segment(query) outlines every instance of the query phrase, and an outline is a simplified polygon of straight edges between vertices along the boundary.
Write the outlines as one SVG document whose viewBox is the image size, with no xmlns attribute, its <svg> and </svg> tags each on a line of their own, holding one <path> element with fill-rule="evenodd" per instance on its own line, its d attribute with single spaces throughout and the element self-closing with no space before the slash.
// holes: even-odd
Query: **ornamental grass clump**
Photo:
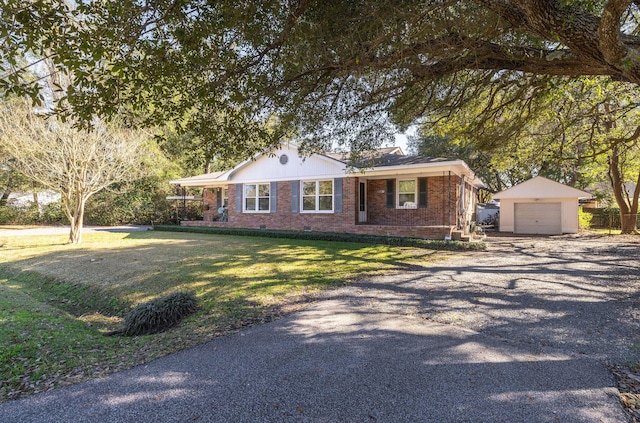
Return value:
<svg viewBox="0 0 640 423">
<path fill-rule="evenodd" d="M 155 299 L 138 305 L 124 317 L 124 326 L 122 329 L 107 333 L 108 336 L 113 335 L 133 336 L 158 333 L 176 325 L 185 317 L 197 311 L 197 301 L 194 293 L 180 291 L 167 296 Z"/>
</svg>

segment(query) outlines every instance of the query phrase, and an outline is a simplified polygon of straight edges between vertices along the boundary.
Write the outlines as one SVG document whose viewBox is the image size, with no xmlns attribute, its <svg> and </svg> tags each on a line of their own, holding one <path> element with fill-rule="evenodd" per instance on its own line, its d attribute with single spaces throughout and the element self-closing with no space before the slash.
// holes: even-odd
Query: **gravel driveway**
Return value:
<svg viewBox="0 0 640 423">
<path fill-rule="evenodd" d="M 488 251 L 465 253 L 435 265 L 412 269 L 343 288 L 341 294 L 354 304 L 366 305 L 377 310 L 421 317 L 430 321 L 460 326 L 516 344 L 548 352 L 556 351 L 586 356 L 613 363 L 640 361 L 640 236 L 630 236 L 619 242 L 620 237 L 566 235 L 554 237 L 488 237 Z"/>
<path fill-rule="evenodd" d="M 488 251 L 452 255 L 448 261 L 422 267 L 418 266 L 330 291 L 305 309 L 280 320 L 236 333 L 106 378 L 59 389 L 0 404 L 0 421 L 23 422 L 355 422 L 584 422 L 612 423 L 629 421 L 620 404 L 614 379 L 605 364 L 640 361 L 638 294 L 640 286 L 640 244 L 635 237 L 626 243 L 613 243 L 606 237 L 560 237 L 546 238 L 490 238 Z"/>
</svg>

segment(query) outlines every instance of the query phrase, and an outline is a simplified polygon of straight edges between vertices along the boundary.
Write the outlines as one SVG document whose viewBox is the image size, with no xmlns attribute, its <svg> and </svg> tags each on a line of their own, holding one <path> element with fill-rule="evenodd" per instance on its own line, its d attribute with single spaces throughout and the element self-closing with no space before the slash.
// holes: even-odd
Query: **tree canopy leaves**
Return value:
<svg viewBox="0 0 640 423">
<path fill-rule="evenodd" d="M 599 75 L 636 84 L 640 82 L 640 38 L 637 33 L 639 9 L 635 2 L 615 0 L 604 1 L 408 0 L 397 2 L 374 0 L 289 0 L 235 1 L 173 0 L 142 1 L 136 0 L 80 2 L 75 8 L 57 0 L 2 0 L 0 13 L 1 65 L 0 90 L 37 94 L 38 88 L 13 58 L 31 54 L 35 57 L 47 56 L 74 75 L 74 83 L 65 92 L 76 117 L 111 116 L 126 111 L 143 123 L 162 123 L 169 119 L 188 129 L 194 107 L 222 116 L 232 138 L 219 151 L 237 146 L 239 152 L 248 133 L 261 133 L 266 145 L 275 144 L 292 127 L 309 148 L 320 148 L 335 140 L 355 150 L 377 145 L 393 132 L 436 110 L 458 108 L 486 89 L 512 90 L 513 94 L 545 86 L 551 78 Z M 275 120 L 287 130 L 263 132 L 264 125 Z"/>
</svg>

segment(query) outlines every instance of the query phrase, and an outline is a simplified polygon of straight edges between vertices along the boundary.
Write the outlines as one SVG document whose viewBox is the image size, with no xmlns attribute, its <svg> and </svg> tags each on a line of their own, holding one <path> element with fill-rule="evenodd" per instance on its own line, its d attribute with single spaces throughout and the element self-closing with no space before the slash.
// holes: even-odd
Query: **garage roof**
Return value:
<svg viewBox="0 0 640 423">
<path fill-rule="evenodd" d="M 576 198 L 581 199 L 593 197 L 590 193 L 559 183 L 543 177 L 538 176 L 493 195 L 493 199 L 528 199 L 535 198 L 539 199 L 558 198 Z"/>
</svg>

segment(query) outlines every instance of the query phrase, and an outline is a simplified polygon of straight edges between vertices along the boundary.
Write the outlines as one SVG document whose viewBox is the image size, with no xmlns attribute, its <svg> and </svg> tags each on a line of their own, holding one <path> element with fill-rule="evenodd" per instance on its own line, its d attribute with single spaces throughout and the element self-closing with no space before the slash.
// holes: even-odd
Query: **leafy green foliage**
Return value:
<svg viewBox="0 0 640 423">
<path fill-rule="evenodd" d="M 599 208 L 595 209 L 589 208 L 582 208 L 582 214 L 590 214 L 589 221 L 590 228 L 611 229 L 621 229 L 621 224 L 620 213 L 618 209 L 612 208 Z"/>
<path fill-rule="evenodd" d="M 196 312 L 198 308 L 197 304 L 197 300 L 194 294 L 190 292 L 176 292 L 166 296 L 149 301 L 138 305 L 124 317 L 124 325 L 123 329 L 113 332 L 108 333 L 108 335 L 120 334 L 126 336 L 135 336 L 159 333 L 178 324 L 184 318 Z"/>
<path fill-rule="evenodd" d="M 387 119 L 392 115 L 394 123 L 403 128 L 434 110 L 451 112 L 489 91 L 523 96 L 530 90 L 543 89 L 548 76 L 608 75 L 637 84 L 640 80 L 639 64 L 624 58 L 635 57 L 637 46 L 637 6 L 629 4 L 625 13 L 605 20 L 604 2 L 444 2 L 411 0 L 400 3 L 375 1 L 283 2 L 274 0 L 201 2 L 196 0 L 143 2 L 134 0 L 68 3 L 60 0 L 29 2 L 4 0 L 0 9 L 0 30 L 2 66 L 0 90 L 38 95 L 39 85 L 25 76 L 35 65 L 18 65 L 22 57 L 50 57 L 58 68 L 73 75 L 73 85 L 66 89 L 60 107 L 90 123 L 91 118 L 129 114 L 132 123 L 156 126 L 170 121 L 182 133 L 194 132 L 204 143 L 214 140 L 213 156 L 247 157 L 256 149 L 277 144 L 283 135 L 298 134 L 309 148 L 325 148 L 332 139 L 356 151 L 376 146 L 398 127 Z M 503 122 L 503 129 L 495 134 L 498 143 L 518 128 L 518 118 L 536 111 L 523 108 L 518 114 L 494 114 L 493 119 Z M 625 36 L 611 40 L 599 36 L 599 30 Z"/>
<path fill-rule="evenodd" d="M 174 203 L 166 199 L 167 195 L 173 195 L 169 181 L 151 176 L 129 183 L 117 184 L 95 195 L 86 208 L 86 222 L 90 224 L 108 226 L 126 224 L 139 224 L 166 223 L 170 222 L 171 214 L 174 208 Z"/>
<path fill-rule="evenodd" d="M 62 224 L 68 221 L 61 204 L 59 203 L 50 203 L 44 206 L 39 210 L 37 205 L 31 204 L 23 206 L 7 205 L 0 205 L 0 224 L 15 224 L 19 225 L 42 224 Z"/>
<path fill-rule="evenodd" d="M 4 205 L 0 207 L 0 224 L 30 224 L 36 222 L 38 219 L 38 211 L 36 206 L 32 205 L 19 207 L 17 206 Z"/>
<path fill-rule="evenodd" d="M 62 224 L 67 222 L 67 218 L 65 214 L 63 206 L 59 201 L 55 203 L 50 203 L 44 206 L 41 211 L 38 217 L 37 223 L 42 224 Z"/>
<path fill-rule="evenodd" d="M 585 212 L 583 208 L 584 207 L 580 207 L 578 211 L 579 227 L 582 230 L 591 228 L 591 223 L 593 218 L 593 214 Z"/>
<path fill-rule="evenodd" d="M 627 193 L 627 184 L 640 180 L 640 113 L 637 106 L 640 100 L 634 85 L 604 78 L 548 79 L 525 91 L 487 91 L 481 93 L 454 113 L 435 114 L 422 128 L 422 133 L 447 137 L 453 145 L 473 146 L 488 156 L 487 167 L 502 177 L 508 176 L 508 187 L 536 174 L 583 189 L 592 188 L 598 183 L 608 182 L 612 196 L 623 214 L 636 215 L 640 189 Z M 627 231 L 633 231 L 637 224 L 631 219 L 627 222 L 622 221 Z M 506 128 L 508 137 L 503 138 L 501 134 Z"/>
<path fill-rule="evenodd" d="M 409 153 L 429 157 L 437 157 L 464 160 L 469 166 L 484 183 L 490 191 L 495 192 L 500 191 L 511 182 L 515 176 L 516 169 L 512 170 L 514 174 L 495 169 L 492 163 L 492 155 L 488 152 L 480 150 L 477 145 L 466 140 L 462 141 L 443 136 L 439 136 L 427 135 L 428 131 L 426 128 L 421 128 L 416 136 L 409 138 Z M 525 176 L 522 180 L 528 179 Z"/>
</svg>

